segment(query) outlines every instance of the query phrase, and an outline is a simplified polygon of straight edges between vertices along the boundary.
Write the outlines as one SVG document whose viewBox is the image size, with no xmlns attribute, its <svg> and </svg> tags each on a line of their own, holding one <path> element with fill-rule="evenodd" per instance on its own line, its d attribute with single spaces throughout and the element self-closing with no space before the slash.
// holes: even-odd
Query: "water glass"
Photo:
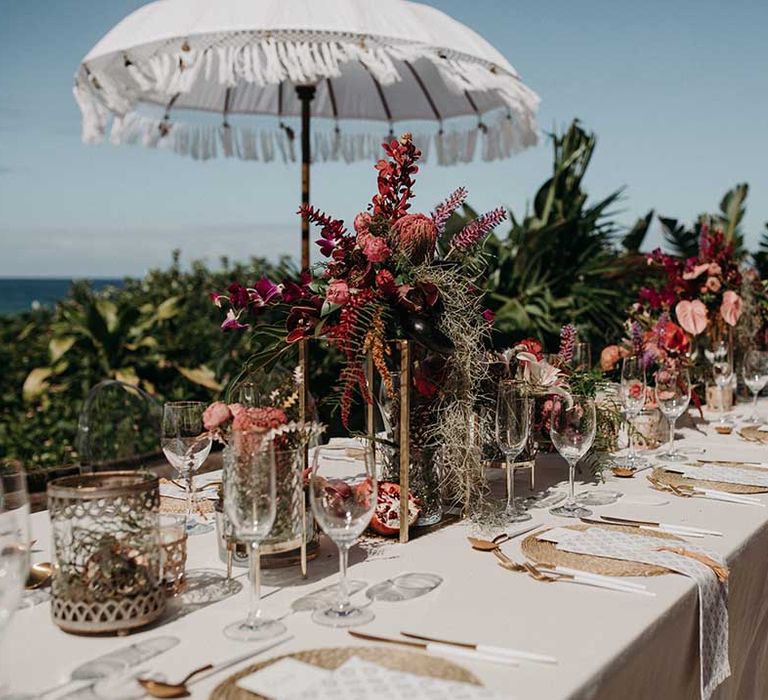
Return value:
<svg viewBox="0 0 768 700">
<path fill-rule="evenodd" d="M 757 403 L 759 394 L 765 387 L 768 383 L 768 352 L 757 350 L 750 350 L 745 353 L 743 364 L 743 374 L 744 382 L 753 395 L 752 410 L 752 415 L 744 421 L 749 424 L 760 424 L 763 422 L 757 412 Z"/>
<path fill-rule="evenodd" d="M 730 421 L 726 420 L 725 407 L 725 391 L 726 387 L 730 387 L 733 379 L 733 370 L 729 345 L 724 341 L 718 341 L 706 355 L 712 366 L 713 375 L 715 383 L 719 391 L 719 405 L 720 416 L 718 422 L 720 426 L 730 425 Z"/>
<path fill-rule="evenodd" d="M 29 569 L 29 533 L 28 500 L 25 506 L 19 506 L 14 491 L 6 493 L 3 486 L 4 478 L 0 483 L 0 639 L 19 603 Z"/>
<path fill-rule="evenodd" d="M 272 446 L 259 443 L 254 449 L 239 451 L 235 457 L 224 461 L 223 481 L 224 511 L 231 524 L 236 538 L 247 543 L 249 560 L 249 578 L 251 586 L 250 604 L 247 618 L 226 627 L 224 633 L 228 638 L 240 641 L 251 641 L 267 639 L 283 634 L 287 629 L 281 622 L 262 617 L 260 606 L 260 560 L 259 545 L 269 534 L 276 518 L 276 477 L 275 454 Z"/>
<path fill-rule="evenodd" d="M 563 505 L 550 509 L 551 514 L 566 517 L 578 518 L 591 516 L 591 511 L 578 505 L 575 496 L 575 467 L 579 460 L 586 455 L 594 442 L 596 431 L 596 409 L 594 399 L 583 396 L 573 396 L 570 406 L 563 398 L 555 397 L 551 417 L 550 435 L 554 446 L 569 465 L 569 494 Z"/>
<path fill-rule="evenodd" d="M 495 430 L 497 443 L 505 458 L 506 472 L 507 500 L 505 514 L 508 520 L 512 522 L 524 521 L 531 518 L 523 504 L 515 499 L 514 486 L 514 461 L 524 449 L 530 434 L 531 403 L 523 384 L 510 380 L 499 381 L 497 393 L 496 418 Z"/>
<path fill-rule="evenodd" d="M 326 535 L 335 542 L 339 550 L 340 576 L 337 601 L 331 608 L 314 611 L 313 620 L 319 624 L 332 627 L 351 627 L 367 623 L 374 619 L 372 611 L 366 607 L 356 607 L 350 602 L 347 584 L 348 550 L 370 523 L 377 501 L 377 486 L 372 445 L 365 443 L 364 448 L 351 455 L 344 448 L 326 445 L 315 448 L 310 485 L 310 503 L 315 518 Z"/>
<path fill-rule="evenodd" d="M 668 367 L 657 371 L 655 377 L 655 394 L 657 403 L 661 412 L 667 418 L 669 425 L 669 441 L 667 451 L 657 456 L 669 461 L 684 461 L 688 458 L 675 448 L 675 427 L 677 419 L 686 411 L 689 405 L 691 394 L 691 385 L 688 370 L 682 368 Z"/>
<path fill-rule="evenodd" d="M 622 363 L 621 382 L 619 394 L 624 413 L 629 424 L 628 437 L 628 454 L 624 461 L 619 463 L 619 465 L 635 469 L 645 465 L 646 461 L 638 455 L 635 445 L 633 421 L 641 414 L 645 404 L 646 380 L 645 369 L 639 356 L 631 356 L 623 359 Z"/>
<path fill-rule="evenodd" d="M 193 480 L 195 472 L 203 465 L 211 450 L 212 437 L 203 424 L 203 414 L 206 406 L 204 402 L 182 401 L 163 404 L 161 447 L 167 460 L 185 481 L 187 502 L 186 518 L 188 534 L 193 535 L 203 534 L 212 530 L 214 525 L 199 523 L 194 516 L 194 495 Z"/>
<path fill-rule="evenodd" d="M 187 558 L 187 540 L 186 519 L 185 515 L 167 514 L 159 514 L 159 531 L 162 554 L 162 574 L 166 589 L 171 595 L 178 595 L 184 588 L 185 567 Z"/>
</svg>

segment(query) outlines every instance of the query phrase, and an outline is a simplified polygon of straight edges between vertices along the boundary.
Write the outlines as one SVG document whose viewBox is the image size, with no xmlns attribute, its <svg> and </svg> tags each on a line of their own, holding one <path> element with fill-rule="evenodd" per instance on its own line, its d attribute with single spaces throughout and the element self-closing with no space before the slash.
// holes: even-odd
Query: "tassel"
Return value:
<svg viewBox="0 0 768 700">
<path fill-rule="evenodd" d="M 664 551 L 673 553 L 693 559 L 710 568 L 714 573 L 720 582 L 726 582 L 729 576 L 729 571 L 728 567 L 720 563 L 708 556 L 703 554 L 686 549 L 682 547 L 663 546 L 656 549 L 659 551 Z"/>
</svg>

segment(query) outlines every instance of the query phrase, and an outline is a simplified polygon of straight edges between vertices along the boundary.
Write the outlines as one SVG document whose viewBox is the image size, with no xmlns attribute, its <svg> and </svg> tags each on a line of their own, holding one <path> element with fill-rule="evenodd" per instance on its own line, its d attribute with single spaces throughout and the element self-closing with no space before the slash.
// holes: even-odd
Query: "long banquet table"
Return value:
<svg viewBox="0 0 768 700">
<path fill-rule="evenodd" d="M 492 555 L 473 551 L 465 539 L 471 525 L 459 522 L 404 544 L 369 541 L 352 549 L 350 578 L 372 584 L 408 571 L 439 573 L 444 584 L 423 597 L 400 603 L 374 602 L 375 620 L 362 630 L 393 637 L 403 630 L 456 639 L 502 645 L 556 656 L 557 666 L 524 663 L 514 669 L 488 663 L 460 662 L 489 687 L 513 698 L 693 698 L 699 696 L 698 605 L 695 584 L 684 576 L 670 575 L 642 579 L 656 597 L 646 597 L 564 583 L 540 583 L 527 576 L 503 570 Z M 648 518 L 721 530 L 725 535 L 699 541 L 726 557 L 731 569 L 729 596 L 731 677 L 718 688 L 715 698 L 768 698 L 768 508 L 696 499 L 684 499 L 650 490 L 644 473 L 632 479 L 612 479 L 607 485 L 626 494 L 615 505 L 593 508 L 596 513 Z M 52 624 L 47 602 L 16 612 L 0 649 L 0 676 L 14 692 L 36 693 L 65 680 L 74 666 L 128 643 L 126 639 L 67 635 Z M 129 637 L 132 642 L 160 634 L 178 636 L 179 645 L 139 668 L 164 672 L 171 681 L 200 665 L 227 659 L 264 643 L 241 644 L 224 638 L 222 627 L 245 615 L 248 591 L 243 569 L 236 571 L 244 585 L 240 593 Z M 310 563 L 308 580 L 303 580 L 295 568 L 266 571 L 263 607 L 265 615 L 283 616 L 298 597 L 334 582 L 337 570 L 336 548 L 324 539 L 318 558 Z M 361 645 L 344 631 L 320 627 L 303 611 L 284 617 L 291 640 L 255 660 L 318 647 Z M 768 461 L 768 447 L 743 442 L 737 435 L 719 436 L 709 425 L 681 429 L 682 446 L 706 447 L 706 458 Z M 190 538 L 188 571 L 222 569 L 213 533 Z M 50 560 L 47 512 L 32 516 L 33 535 L 42 549 L 34 560 Z M 246 662 L 191 686 L 193 698 L 205 698 L 224 678 L 252 662 Z M 566 467 L 558 458 L 546 458 L 538 469 L 537 478 L 563 479 Z M 666 505 L 631 504 L 632 497 L 651 494 L 667 500 Z M 539 509 L 532 510 L 534 523 L 568 524 Z M 504 546 L 507 552 L 519 555 L 518 539 Z M 768 493 L 760 499 L 768 506 Z"/>
</svg>

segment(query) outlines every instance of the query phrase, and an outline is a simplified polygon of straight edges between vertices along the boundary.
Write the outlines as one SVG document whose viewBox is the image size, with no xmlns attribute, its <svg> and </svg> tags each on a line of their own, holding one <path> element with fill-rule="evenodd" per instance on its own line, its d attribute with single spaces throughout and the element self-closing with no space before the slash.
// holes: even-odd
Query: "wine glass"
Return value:
<svg viewBox="0 0 768 700">
<path fill-rule="evenodd" d="M 633 435 L 633 422 L 641 413 L 645 404 L 646 382 L 645 369 L 639 356 L 633 356 L 622 359 L 621 383 L 619 394 L 622 406 L 629 425 L 628 436 L 628 453 L 625 459 L 619 465 L 636 469 L 646 464 L 646 460 L 638 456 Z"/>
<path fill-rule="evenodd" d="M 768 352 L 757 350 L 749 350 L 745 355 L 743 362 L 743 375 L 745 383 L 753 395 L 752 411 L 752 415 L 745 420 L 745 423 L 752 424 L 760 424 L 763 422 L 757 412 L 757 403 L 759 394 L 765 387 L 768 382 Z"/>
<path fill-rule="evenodd" d="M 575 370 L 589 370 L 592 368 L 591 345 L 588 343 L 582 342 L 578 342 L 574 344 L 573 352 L 570 364 L 571 368 Z"/>
<path fill-rule="evenodd" d="M 374 619 L 374 614 L 368 608 L 356 607 L 350 602 L 347 584 L 348 550 L 369 524 L 377 503 L 377 486 L 372 446 L 367 442 L 359 449 L 352 450 L 326 445 L 316 447 L 314 451 L 312 473 L 310 483 L 310 502 L 314 516 L 327 536 L 336 543 L 339 550 L 340 568 L 340 578 L 337 603 L 328 609 L 316 610 L 312 617 L 318 624 L 333 627 L 349 627 L 364 624 Z"/>
<path fill-rule="evenodd" d="M 267 639 L 283 634 L 287 629 L 281 622 L 262 617 L 260 609 L 260 560 L 259 545 L 268 535 L 275 521 L 277 504 L 275 454 L 273 446 L 259 443 L 251 449 L 241 449 L 230 459 L 224 460 L 223 481 L 224 510 L 237 539 L 244 541 L 248 544 L 249 576 L 251 587 L 249 611 L 247 618 L 225 627 L 224 633 L 228 638 L 240 641 L 251 641 Z"/>
<path fill-rule="evenodd" d="M 661 458 L 670 461 L 685 461 L 687 457 L 675 448 L 675 427 L 677 419 L 687 410 L 691 395 L 691 385 L 688 370 L 682 368 L 666 367 L 657 371 L 655 377 L 656 384 L 655 389 L 656 400 L 660 410 L 667 418 L 669 425 L 669 440 L 667 452 L 657 455 Z"/>
<path fill-rule="evenodd" d="M 570 406 L 563 398 L 555 397 L 550 420 L 550 436 L 555 447 L 569 465 L 569 493 L 565 503 L 550 510 L 552 514 L 567 517 L 579 518 L 591 516 L 591 511 L 578 505 L 575 496 L 575 468 L 577 463 L 589 450 L 594 442 L 596 431 L 596 409 L 594 399 L 583 396 L 573 396 Z"/>
<path fill-rule="evenodd" d="M 713 347 L 711 351 L 707 352 L 707 356 L 711 363 L 715 383 L 719 391 L 719 417 L 718 424 L 722 426 L 730 425 L 730 421 L 726 419 L 725 398 L 725 389 L 731 385 L 733 377 L 733 370 L 730 351 L 728 344 L 724 341 L 719 341 Z"/>
<path fill-rule="evenodd" d="M 505 512 L 506 518 L 512 522 L 528 520 L 531 516 L 522 504 L 516 501 L 514 490 L 514 461 L 524 448 L 530 434 L 530 402 L 521 383 L 510 380 L 503 380 L 498 384 L 495 428 L 497 443 L 505 458 L 506 470 L 507 502 Z"/>
<path fill-rule="evenodd" d="M 199 523 L 193 513 L 194 492 L 193 483 L 194 473 L 202 466 L 211 451 L 212 437 L 203 424 L 203 414 L 206 407 L 205 403 L 192 401 L 166 402 L 163 408 L 161 446 L 167 460 L 185 481 L 187 504 L 186 508 L 187 530 L 190 535 L 202 534 L 212 530 L 214 525 Z"/>
</svg>

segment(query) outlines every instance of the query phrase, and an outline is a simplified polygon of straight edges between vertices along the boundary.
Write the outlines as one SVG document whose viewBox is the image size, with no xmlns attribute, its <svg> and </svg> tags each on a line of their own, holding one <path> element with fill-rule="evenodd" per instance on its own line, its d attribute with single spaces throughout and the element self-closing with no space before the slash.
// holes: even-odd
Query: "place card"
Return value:
<svg viewBox="0 0 768 700">
<path fill-rule="evenodd" d="M 241 689 L 275 700 L 298 696 L 317 686 L 332 675 L 330 671 L 287 657 L 238 680 L 236 684 Z"/>
</svg>

